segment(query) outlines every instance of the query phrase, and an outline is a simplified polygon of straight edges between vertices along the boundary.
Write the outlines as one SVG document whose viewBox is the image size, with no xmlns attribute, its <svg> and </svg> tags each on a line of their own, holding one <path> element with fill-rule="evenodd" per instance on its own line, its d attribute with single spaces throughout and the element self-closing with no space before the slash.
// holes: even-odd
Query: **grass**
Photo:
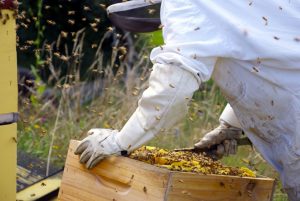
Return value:
<svg viewBox="0 0 300 201">
<path fill-rule="evenodd" d="M 19 108 L 21 120 L 18 126 L 18 148 L 35 156 L 48 161 L 49 168 L 53 166 L 62 166 L 65 160 L 69 139 L 82 139 L 91 127 L 121 129 L 136 107 L 138 98 L 147 86 L 147 79 L 150 73 L 151 65 L 148 57 L 150 48 L 140 48 L 140 51 L 135 53 L 135 62 L 130 64 L 125 60 L 116 66 L 116 60 L 118 56 L 125 56 L 124 47 L 117 43 L 113 48 L 111 61 L 105 67 L 101 50 L 102 41 L 98 46 L 98 50 L 94 58 L 94 62 L 89 68 L 86 78 L 82 79 L 79 74 L 81 49 L 84 36 L 84 29 L 76 34 L 73 51 L 70 55 L 60 55 L 62 61 L 68 65 L 67 76 L 61 76 L 53 67 L 52 59 L 56 55 L 48 48 L 44 47 L 42 51 L 47 54 L 49 59 L 48 66 L 52 74 L 49 78 L 49 83 L 44 83 L 39 80 L 30 98 L 21 98 Z M 226 103 L 218 88 L 213 82 L 209 81 L 201 86 L 200 90 L 196 92 L 190 104 L 189 113 L 180 123 L 152 140 L 149 144 L 170 149 L 174 148 L 191 146 L 206 133 L 218 125 L 218 118 Z M 236 156 L 227 157 L 222 160 L 225 164 L 233 166 L 247 166 L 256 170 L 258 174 L 278 178 L 276 172 L 261 158 L 259 154 L 249 147 L 242 147 Z M 280 183 L 276 190 L 274 201 L 287 201 L 286 194 L 282 193 Z M 50 82 L 55 84 L 50 90 L 52 95 L 45 98 L 45 88 L 48 88 Z M 108 31 L 107 35 L 115 33 Z"/>
</svg>

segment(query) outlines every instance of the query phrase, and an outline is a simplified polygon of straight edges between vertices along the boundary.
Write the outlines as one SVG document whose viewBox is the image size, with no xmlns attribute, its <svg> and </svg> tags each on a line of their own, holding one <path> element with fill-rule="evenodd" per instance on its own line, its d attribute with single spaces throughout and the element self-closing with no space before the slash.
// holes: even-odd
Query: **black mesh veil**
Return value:
<svg viewBox="0 0 300 201">
<path fill-rule="evenodd" d="M 109 18 L 115 26 L 122 29 L 126 31 L 135 32 L 150 32 L 155 31 L 159 29 L 161 24 L 160 19 L 160 10 L 161 0 L 132 0 L 127 2 L 117 3 L 112 5 L 107 8 L 108 16 Z"/>
</svg>

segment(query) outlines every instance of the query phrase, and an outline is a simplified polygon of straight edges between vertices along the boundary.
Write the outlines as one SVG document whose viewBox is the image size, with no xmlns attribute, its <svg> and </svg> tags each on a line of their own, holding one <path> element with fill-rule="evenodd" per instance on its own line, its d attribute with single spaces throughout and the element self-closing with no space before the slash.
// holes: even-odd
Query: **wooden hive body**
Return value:
<svg viewBox="0 0 300 201">
<path fill-rule="evenodd" d="M 92 170 L 87 170 L 83 165 L 79 163 L 78 156 L 73 154 L 78 142 L 72 140 L 69 149 L 59 195 L 59 200 L 64 201 L 70 200 L 97 201 L 268 201 L 272 200 L 274 185 L 274 180 L 267 178 L 244 178 L 232 176 L 204 175 L 182 172 L 174 172 L 128 158 L 122 157 L 112 157 L 105 160 Z"/>
</svg>

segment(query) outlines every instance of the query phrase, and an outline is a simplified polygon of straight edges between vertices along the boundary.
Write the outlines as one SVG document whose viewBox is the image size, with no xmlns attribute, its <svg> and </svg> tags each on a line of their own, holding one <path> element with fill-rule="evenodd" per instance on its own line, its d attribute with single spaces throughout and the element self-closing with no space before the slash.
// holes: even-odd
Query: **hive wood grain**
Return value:
<svg viewBox="0 0 300 201">
<path fill-rule="evenodd" d="M 208 175 L 202 175 L 193 173 L 179 172 L 174 172 L 128 158 L 122 157 L 111 157 L 103 161 L 92 170 L 87 170 L 83 165 L 79 163 L 79 157 L 73 154 L 78 142 L 76 141 L 71 141 L 68 153 L 59 195 L 59 200 L 64 201 L 72 201 L 76 200 L 87 201 L 253 201 L 257 200 L 262 201 L 271 201 L 274 187 L 274 180 L 267 178 L 244 178 L 232 176 Z"/>
</svg>

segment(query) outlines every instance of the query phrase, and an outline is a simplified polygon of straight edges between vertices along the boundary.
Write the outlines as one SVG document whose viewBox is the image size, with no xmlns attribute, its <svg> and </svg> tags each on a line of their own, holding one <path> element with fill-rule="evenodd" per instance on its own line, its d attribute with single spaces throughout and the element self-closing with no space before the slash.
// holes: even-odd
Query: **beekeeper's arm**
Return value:
<svg viewBox="0 0 300 201">
<path fill-rule="evenodd" d="M 87 163 L 88 168 L 94 167 L 100 160 L 109 155 L 115 154 L 120 155 L 122 150 L 129 152 L 137 148 L 151 139 L 162 129 L 168 128 L 183 117 L 186 113 L 187 109 L 187 104 L 191 99 L 194 92 L 198 89 L 201 82 L 200 76 L 182 68 L 180 63 L 165 63 L 161 62 L 155 64 L 149 80 L 149 88 L 145 90 L 139 102 L 136 110 L 120 132 L 114 130 L 102 129 L 93 129 L 89 132 L 89 136 L 83 140 L 77 149 L 75 154 L 81 154 L 81 163 Z M 167 53 L 162 53 L 156 56 L 156 58 L 161 58 Z M 182 57 L 180 54 L 171 54 L 174 58 Z M 203 75 L 209 72 L 207 68 L 203 73 Z M 203 64 L 203 68 L 205 68 L 205 64 Z"/>
</svg>

